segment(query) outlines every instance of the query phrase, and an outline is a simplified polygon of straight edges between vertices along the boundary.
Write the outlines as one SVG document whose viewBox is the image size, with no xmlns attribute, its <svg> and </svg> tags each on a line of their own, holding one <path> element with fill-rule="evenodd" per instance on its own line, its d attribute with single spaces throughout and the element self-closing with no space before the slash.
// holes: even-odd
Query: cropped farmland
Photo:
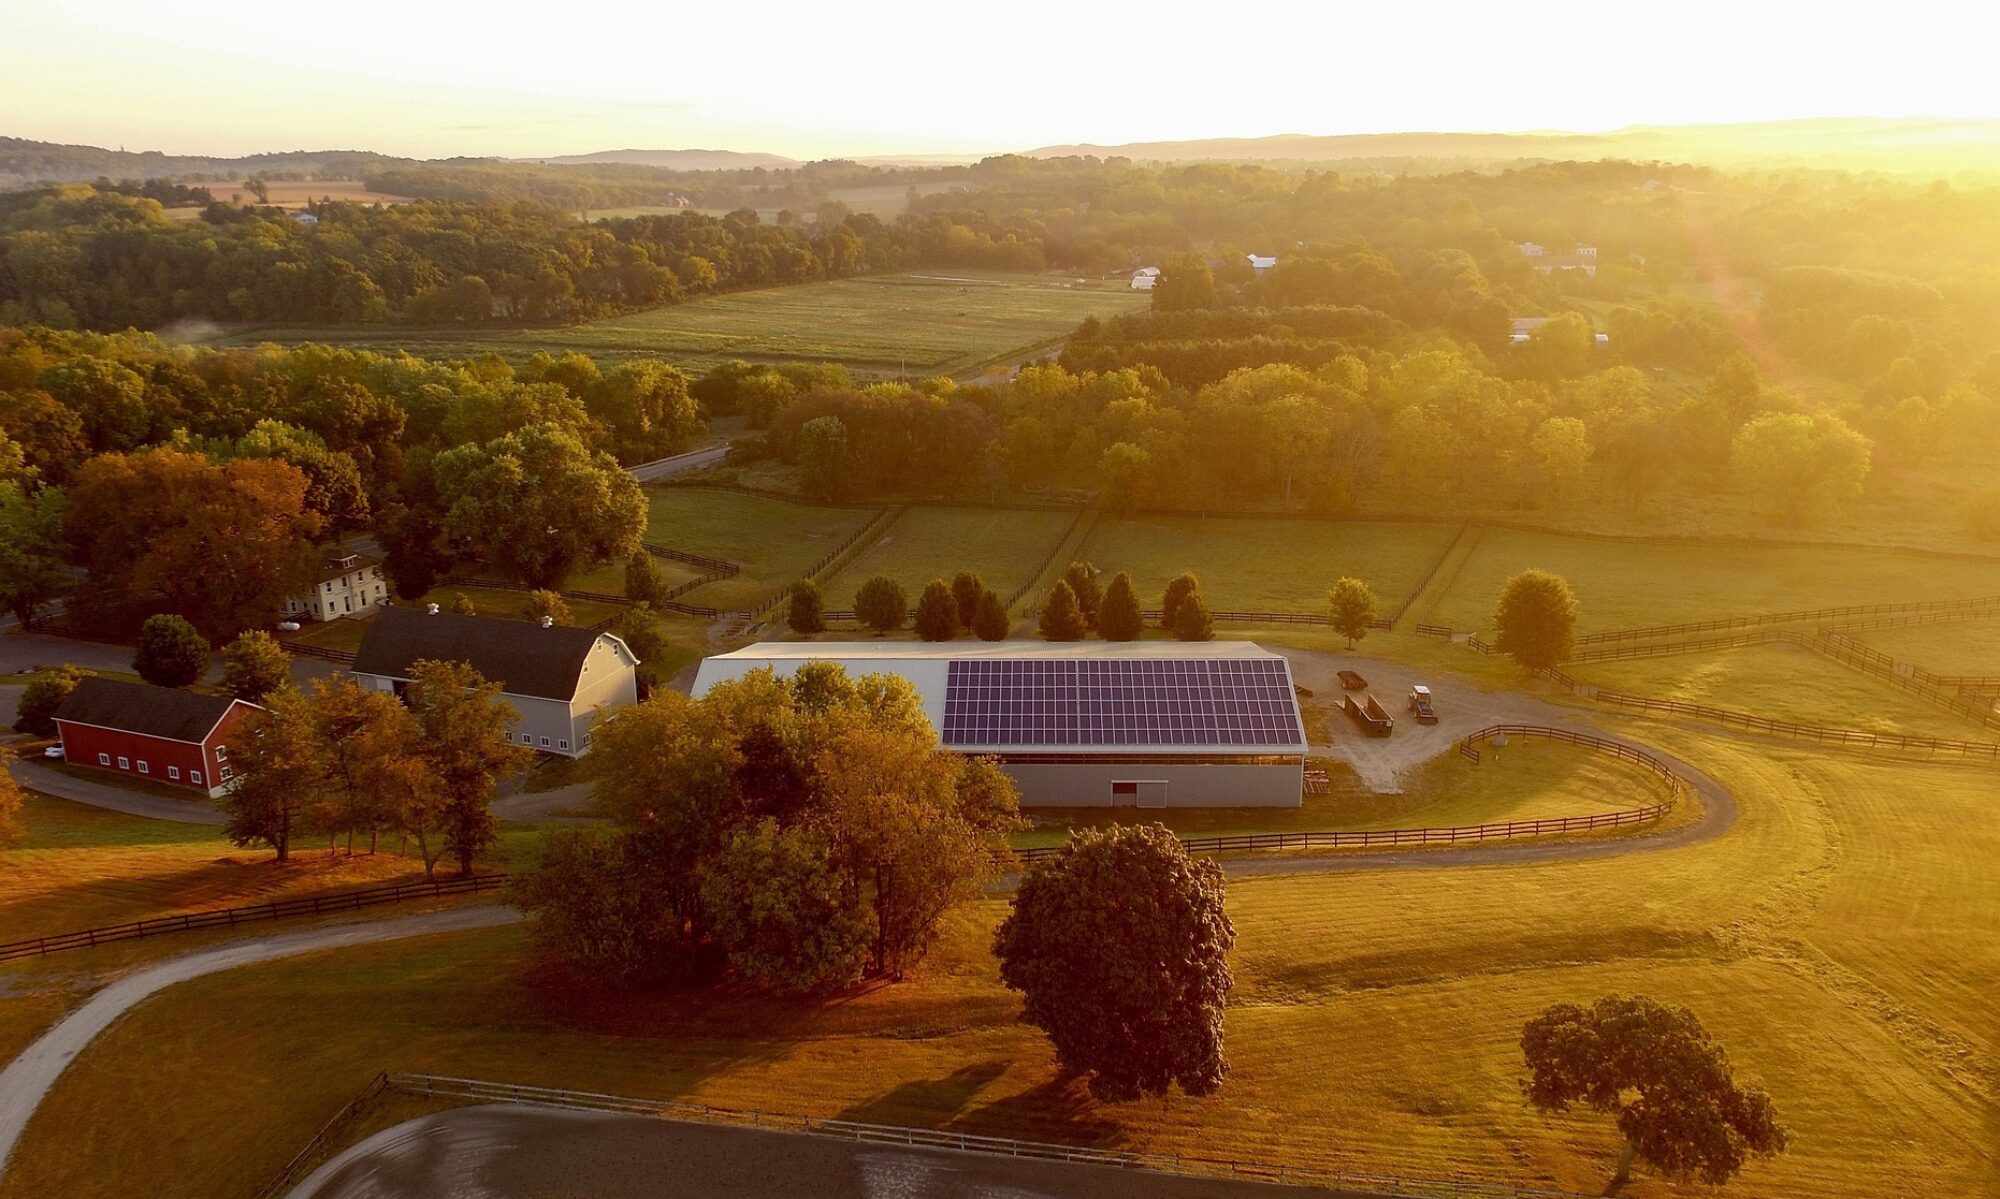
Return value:
<svg viewBox="0 0 2000 1199">
<path fill-rule="evenodd" d="M 1143 307 L 1145 298 L 1117 281 L 1079 282 L 1059 276 L 942 271 L 861 277 L 728 294 L 569 327 L 501 330 L 271 327 L 242 330 L 224 339 L 229 344 L 320 342 L 459 359 L 491 352 L 516 360 L 541 352 L 577 351 L 605 359 L 652 355 L 696 370 L 725 360 L 837 362 L 871 375 L 962 373 L 991 359 L 1065 335 L 1086 317 L 1112 315 Z"/>
</svg>

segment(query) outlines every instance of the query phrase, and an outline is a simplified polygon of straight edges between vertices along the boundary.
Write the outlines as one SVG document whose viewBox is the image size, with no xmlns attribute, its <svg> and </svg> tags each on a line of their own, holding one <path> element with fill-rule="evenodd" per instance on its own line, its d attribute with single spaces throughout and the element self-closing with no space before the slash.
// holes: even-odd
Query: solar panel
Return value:
<svg viewBox="0 0 2000 1199">
<path fill-rule="evenodd" d="M 1016 659 L 949 662 L 942 741 L 950 746 L 1288 746 L 1305 741 L 1285 666 L 1281 659 Z"/>
</svg>

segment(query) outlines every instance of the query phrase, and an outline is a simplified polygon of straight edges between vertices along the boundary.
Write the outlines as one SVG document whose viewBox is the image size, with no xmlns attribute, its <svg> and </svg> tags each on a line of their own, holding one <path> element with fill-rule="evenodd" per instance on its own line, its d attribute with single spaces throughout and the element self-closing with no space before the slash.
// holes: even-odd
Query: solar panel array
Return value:
<svg viewBox="0 0 2000 1199">
<path fill-rule="evenodd" d="M 947 746 L 1292 746 L 1305 741 L 1284 661 L 1271 659 L 1035 659 L 950 661 L 942 739 Z"/>
</svg>

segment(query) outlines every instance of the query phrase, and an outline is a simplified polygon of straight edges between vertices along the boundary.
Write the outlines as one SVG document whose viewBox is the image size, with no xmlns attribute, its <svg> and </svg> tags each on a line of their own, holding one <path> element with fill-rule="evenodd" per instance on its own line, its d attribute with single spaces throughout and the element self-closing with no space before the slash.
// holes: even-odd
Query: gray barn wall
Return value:
<svg viewBox="0 0 2000 1199">
<path fill-rule="evenodd" d="M 1113 782 L 1166 780 L 1166 807 L 1300 807 L 1303 799 L 1303 763 L 1282 765 L 1144 764 L 1077 763 L 1057 764 L 1003 764 L 1002 768 L 1019 786 L 1022 807 L 1111 807 Z"/>
</svg>

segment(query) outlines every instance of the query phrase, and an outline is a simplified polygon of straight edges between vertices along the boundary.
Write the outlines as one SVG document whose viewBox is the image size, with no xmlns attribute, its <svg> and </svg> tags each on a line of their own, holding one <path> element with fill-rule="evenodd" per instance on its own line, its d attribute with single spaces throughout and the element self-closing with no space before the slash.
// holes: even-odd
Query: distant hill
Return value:
<svg viewBox="0 0 2000 1199">
<path fill-rule="evenodd" d="M 1143 161 L 1335 162 L 1362 159 L 1445 159 L 1483 162 L 1611 157 L 1780 166 L 1816 165 L 1837 168 L 1909 172 L 2000 171 L 2000 121 L 1929 118 L 1836 118 L 1741 124 L 1630 127 L 1596 134 L 1549 131 L 1513 133 L 1456 133 L 1424 132 L 1322 136 L 1300 135 L 1100 145 L 1048 146 L 1026 152 L 1029 157 L 1046 158 L 1076 155 L 1121 156 Z"/>
<path fill-rule="evenodd" d="M 353 177 L 386 164 L 410 161 L 364 151 L 333 150 L 276 152 L 237 157 L 182 156 L 150 151 L 133 152 L 92 146 L 59 144 L 0 136 L 0 190 L 41 183 L 95 180 L 102 175 L 117 179 L 148 179 L 161 177 L 227 179 L 258 172 Z"/>
<path fill-rule="evenodd" d="M 696 171 L 764 168 L 786 168 L 801 165 L 799 160 L 766 153 L 697 149 L 663 150 L 624 149 L 583 154 L 512 159 L 516 161 L 560 165 L 624 164 L 680 171 Z"/>
</svg>

